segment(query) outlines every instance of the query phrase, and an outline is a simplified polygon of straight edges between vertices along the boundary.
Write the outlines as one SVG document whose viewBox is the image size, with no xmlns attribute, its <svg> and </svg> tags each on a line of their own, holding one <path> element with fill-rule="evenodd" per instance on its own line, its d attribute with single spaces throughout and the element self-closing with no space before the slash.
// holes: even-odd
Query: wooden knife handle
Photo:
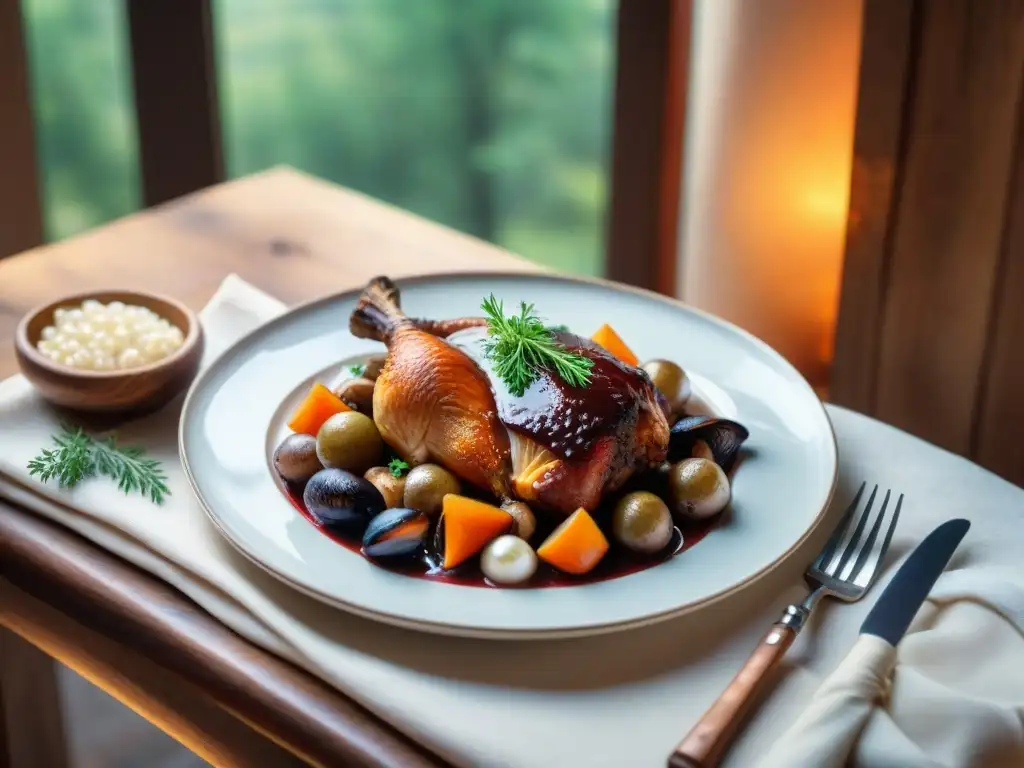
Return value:
<svg viewBox="0 0 1024 768">
<path fill-rule="evenodd" d="M 775 623 L 725 690 L 678 745 L 668 760 L 668 768 L 712 768 L 718 764 L 770 675 L 793 641 L 797 633 L 791 626 Z"/>
</svg>

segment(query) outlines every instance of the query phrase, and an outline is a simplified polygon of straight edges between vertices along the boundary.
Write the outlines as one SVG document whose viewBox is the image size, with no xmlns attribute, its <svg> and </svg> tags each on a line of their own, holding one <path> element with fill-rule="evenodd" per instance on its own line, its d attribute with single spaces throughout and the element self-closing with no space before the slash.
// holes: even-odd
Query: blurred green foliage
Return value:
<svg viewBox="0 0 1024 768">
<path fill-rule="evenodd" d="M 214 0 L 218 73 L 228 174 L 237 177 L 283 162 L 499 244 L 545 264 L 577 273 L 601 273 L 611 103 L 613 0 Z M 120 0 L 23 0 L 35 97 L 48 237 L 61 238 L 134 210 L 139 206 L 138 166 L 123 4 Z"/>
<path fill-rule="evenodd" d="M 46 231 L 49 239 L 58 239 L 135 210 L 139 204 L 138 162 L 132 109 L 130 71 L 122 4 L 114 0 L 23 0 L 23 8 L 33 92 L 39 161 L 42 174 Z"/>
</svg>

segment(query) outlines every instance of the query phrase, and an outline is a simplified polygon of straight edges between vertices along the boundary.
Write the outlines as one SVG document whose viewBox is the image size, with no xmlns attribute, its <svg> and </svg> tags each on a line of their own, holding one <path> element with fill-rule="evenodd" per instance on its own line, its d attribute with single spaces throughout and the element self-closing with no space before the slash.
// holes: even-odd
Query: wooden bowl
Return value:
<svg viewBox="0 0 1024 768">
<path fill-rule="evenodd" d="M 43 305 L 29 312 L 19 324 L 15 338 L 16 355 L 22 372 L 44 398 L 55 405 L 75 412 L 116 415 L 140 415 L 158 410 L 187 388 L 197 373 L 203 349 L 203 335 L 201 325 L 195 313 L 176 300 L 154 294 L 113 290 L 71 296 Z M 184 342 L 177 351 L 162 360 L 132 369 L 108 371 L 77 370 L 52 361 L 36 348 L 44 327 L 53 324 L 55 310 L 59 308 L 77 308 L 88 298 L 104 303 L 115 301 L 146 307 L 179 328 L 184 335 Z"/>
</svg>

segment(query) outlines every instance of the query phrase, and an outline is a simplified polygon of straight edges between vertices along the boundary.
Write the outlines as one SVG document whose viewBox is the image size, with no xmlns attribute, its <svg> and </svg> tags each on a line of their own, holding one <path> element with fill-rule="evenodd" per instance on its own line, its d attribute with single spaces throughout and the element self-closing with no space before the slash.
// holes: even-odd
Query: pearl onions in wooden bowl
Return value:
<svg viewBox="0 0 1024 768">
<path fill-rule="evenodd" d="M 112 291 L 70 297 L 44 305 L 28 313 L 19 326 L 14 344 L 21 370 L 43 397 L 56 405 L 77 411 L 134 415 L 158 409 L 186 388 L 197 373 L 203 345 L 202 329 L 196 315 L 181 303 L 162 296 L 126 291 Z"/>
<path fill-rule="evenodd" d="M 104 304 L 94 299 L 87 299 L 77 308 L 57 308 L 54 312 L 53 324 L 43 328 L 36 346 L 39 351 L 55 362 L 74 368 L 97 371 L 130 369 L 157 362 L 169 356 L 184 344 L 184 332 L 149 308 L 116 301 Z"/>
</svg>

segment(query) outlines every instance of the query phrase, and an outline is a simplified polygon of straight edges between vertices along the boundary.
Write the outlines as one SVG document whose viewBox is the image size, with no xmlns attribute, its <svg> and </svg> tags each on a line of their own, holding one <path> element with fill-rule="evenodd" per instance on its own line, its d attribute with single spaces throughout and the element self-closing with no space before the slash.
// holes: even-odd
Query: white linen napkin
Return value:
<svg viewBox="0 0 1024 768">
<path fill-rule="evenodd" d="M 793 725 L 779 737 L 761 765 L 765 768 L 827 768 L 847 765 L 910 768 L 977 766 L 1008 768 L 1024 766 L 1024 660 L 1021 655 L 1024 644 L 1024 585 L 1018 575 L 1000 568 L 982 566 L 943 573 L 897 649 L 877 636 L 862 635 L 842 662 L 824 682 Z"/>
<path fill-rule="evenodd" d="M 179 403 L 120 429 L 121 440 L 141 445 L 167 467 L 172 495 L 161 508 L 138 496 L 127 497 L 102 478 L 65 491 L 29 478 L 25 466 L 57 429 L 57 418 L 21 376 L 0 382 L 0 495 L 58 522 L 173 585 L 239 634 L 311 671 L 459 766 L 660 766 L 681 736 L 720 692 L 783 606 L 804 596 L 799 574 L 814 552 L 801 552 L 755 584 L 707 610 L 647 628 L 580 640 L 513 643 L 439 637 L 386 626 L 332 609 L 292 590 L 247 561 L 223 540 L 193 497 L 177 456 Z M 854 716 L 801 730 L 831 742 L 838 726 L 859 766 L 889 766 L 909 741 L 944 765 L 990 765 L 985 762 L 942 762 L 946 756 L 990 756 L 988 743 L 1007 745 L 1014 715 L 1019 729 L 1009 755 L 1020 756 L 1020 723 L 1024 721 L 1024 685 L 1013 685 L 1024 665 L 1024 640 L 1017 630 L 996 632 L 993 618 L 978 618 L 983 603 L 1002 604 L 1003 617 L 1020 615 L 1013 586 L 1024 584 L 1024 492 L 961 459 L 857 414 L 829 407 L 840 445 L 841 481 L 866 479 L 907 492 L 907 502 L 891 551 L 904 553 L 943 518 L 970 517 L 973 526 L 951 566 L 964 574 L 987 569 L 975 585 L 950 582 L 955 573 L 943 574 L 933 593 L 932 611 L 941 611 L 929 623 L 921 617 L 901 647 L 894 692 L 900 692 L 897 728 L 875 727 L 871 708 L 866 727 Z M 740 736 L 725 764 L 753 765 L 807 706 L 815 689 L 848 650 L 872 598 L 850 606 L 823 605 L 790 652 L 791 670 Z M 285 308 L 238 278 L 228 277 L 201 315 L 207 338 L 205 365 L 241 336 Z M 976 718 L 962 728 L 928 728 L 927 717 L 945 700 L 951 708 L 995 701 L 1007 719 Z M 972 677 L 972 660 L 983 650 L 986 662 L 1007 669 L 1005 678 Z M 849 498 L 849 488 L 841 486 L 839 499 Z M 949 669 L 962 670 L 954 680 L 946 675 Z"/>
</svg>

